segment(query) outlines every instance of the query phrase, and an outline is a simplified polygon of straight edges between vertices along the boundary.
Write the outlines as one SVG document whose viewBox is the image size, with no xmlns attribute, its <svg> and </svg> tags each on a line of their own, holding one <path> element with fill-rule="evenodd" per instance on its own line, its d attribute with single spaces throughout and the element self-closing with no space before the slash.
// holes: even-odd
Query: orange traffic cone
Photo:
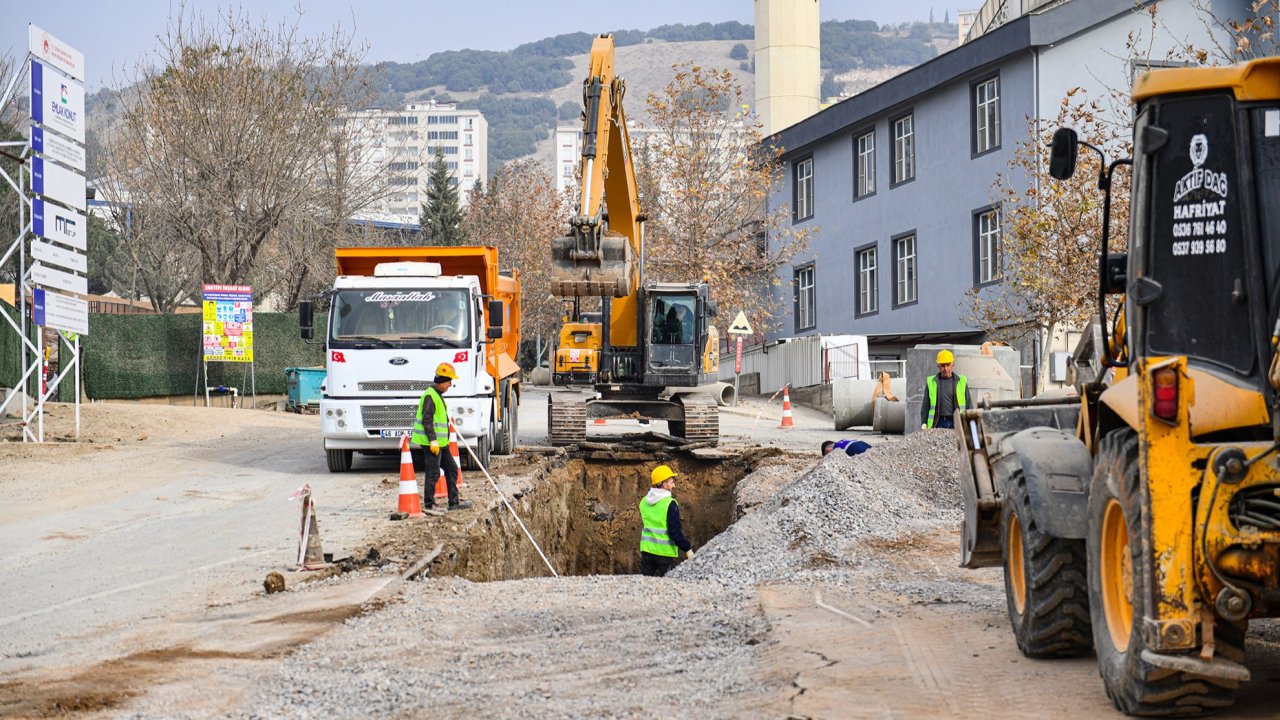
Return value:
<svg viewBox="0 0 1280 720">
<path fill-rule="evenodd" d="M 457 469 L 457 485 L 461 488 L 463 484 L 463 477 L 461 469 L 461 463 L 458 436 L 456 428 L 451 421 L 449 425 L 449 450 L 454 460 L 455 466 Z"/>
<path fill-rule="evenodd" d="M 409 517 L 423 517 L 417 482 L 412 457 L 409 446 L 409 439 L 407 435 L 402 437 L 398 511 L 405 514 Z"/>
<path fill-rule="evenodd" d="M 789 398 L 789 386 L 784 386 L 783 393 L 783 412 L 780 424 L 781 429 L 793 428 L 794 425 L 791 406 Z"/>
</svg>

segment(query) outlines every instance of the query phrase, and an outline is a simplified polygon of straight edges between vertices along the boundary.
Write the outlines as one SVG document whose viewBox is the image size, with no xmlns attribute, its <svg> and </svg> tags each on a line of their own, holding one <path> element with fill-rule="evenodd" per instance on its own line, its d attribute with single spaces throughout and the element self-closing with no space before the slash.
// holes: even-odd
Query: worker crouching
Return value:
<svg viewBox="0 0 1280 720">
<path fill-rule="evenodd" d="M 693 554 L 691 544 L 683 534 L 679 507 L 672 495 L 677 475 L 668 465 L 660 465 L 651 472 L 651 489 L 639 505 L 643 528 L 640 539 L 640 570 L 642 575 L 662 577 L 669 571 L 682 550 L 691 558 Z"/>
</svg>

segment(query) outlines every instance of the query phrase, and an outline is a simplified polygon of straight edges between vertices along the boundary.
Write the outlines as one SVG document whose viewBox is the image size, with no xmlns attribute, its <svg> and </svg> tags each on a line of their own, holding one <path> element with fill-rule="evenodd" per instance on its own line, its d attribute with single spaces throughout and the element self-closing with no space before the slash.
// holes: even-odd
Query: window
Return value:
<svg viewBox="0 0 1280 720">
<path fill-rule="evenodd" d="M 874 131 L 870 131 L 855 138 L 855 198 L 865 197 L 874 194 L 876 181 L 875 160 L 875 140 Z"/>
<path fill-rule="evenodd" d="M 414 116 L 392 116 L 387 119 L 387 123 L 391 125 L 412 125 L 418 123 L 418 117 Z"/>
<path fill-rule="evenodd" d="M 815 265 L 811 263 L 795 269 L 794 274 L 795 302 L 795 328 L 797 332 L 814 328 L 816 324 Z"/>
<path fill-rule="evenodd" d="M 999 76 L 974 84 L 974 154 L 981 154 L 1000 147 Z"/>
<path fill-rule="evenodd" d="M 805 220 L 813 216 L 813 163 L 812 156 L 794 163 L 793 192 L 793 220 L 798 221 Z"/>
<path fill-rule="evenodd" d="M 456 140 L 458 135 L 457 131 L 428 131 L 428 140 Z"/>
<path fill-rule="evenodd" d="M 874 314 L 878 309 L 877 247 L 872 245 L 855 251 L 857 267 L 856 287 L 857 305 L 856 313 L 858 316 Z"/>
<path fill-rule="evenodd" d="M 917 295 L 916 237 L 913 233 L 893 238 L 895 264 L 894 269 L 894 303 L 896 307 L 916 302 Z"/>
<path fill-rule="evenodd" d="M 912 180 L 915 175 L 915 164 L 913 115 L 909 114 L 894 121 L 892 125 L 894 142 L 894 159 L 892 184 L 896 185 Z"/>
<path fill-rule="evenodd" d="M 982 285 L 997 281 L 1000 275 L 1001 216 L 999 208 L 988 208 L 974 213 L 975 253 L 975 284 Z"/>
</svg>

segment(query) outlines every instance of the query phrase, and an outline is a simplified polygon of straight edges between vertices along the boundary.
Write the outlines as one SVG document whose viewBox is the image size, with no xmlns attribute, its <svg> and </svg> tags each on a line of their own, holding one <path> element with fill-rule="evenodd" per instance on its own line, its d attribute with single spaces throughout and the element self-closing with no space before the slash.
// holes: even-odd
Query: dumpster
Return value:
<svg viewBox="0 0 1280 720">
<path fill-rule="evenodd" d="M 325 369 L 321 367 L 293 367 L 285 369 L 288 393 L 287 398 L 287 410 L 294 412 L 318 412 L 321 395 L 321 387 L 326 375 Z"/>
</svg>

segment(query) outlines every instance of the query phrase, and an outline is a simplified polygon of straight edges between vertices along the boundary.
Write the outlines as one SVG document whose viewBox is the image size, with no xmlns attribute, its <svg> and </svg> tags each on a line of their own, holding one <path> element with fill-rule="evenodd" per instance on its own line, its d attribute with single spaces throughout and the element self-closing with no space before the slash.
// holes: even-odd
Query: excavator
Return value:
<svg viewBox="0 0 1280 720">
<path fill-rule="evenodd" d="M 549 394 L 548 421 L 551 444 L 566 445 L 584 441 L 588 419 L 625 418 L 666 421 L 671 435 L 694 442 L 719 443 L 718 407 L 712 394 L 694 389 L 718 380 L 719 337 L 711 319 L 717 314 L 706 282 L 654 282 L 644 276 L 644 224 L 623 103 L 626 82 L 614 72 L 614 36 L 605 33 L 593 40 L 587 76 L 583 83 L 583 134 L 580 166 L 581 193 L 566 236 L 552 239 L 551 293 L 572 301 L 572 309 L 562 326 L 552 371 L 554 384 L 568 387 Z M 599 298 L 599 312 L 582 309 L 593 298 Z"/>
<path fill-rule="evenodd" d="M 1008 614 L 1019 649 L 1030 658 L 1095 655 L 1105 691 L 1118 710 L 1136 716 L 1200 715 L 1228 707 L 1252 674 L 1244 659 L 1248 623 L 1280 614 L 1280 58 L 1271 57 L 1226 67 L 1159 69 L 1140 76 L 1134 86 L 1134 156 L 1111 160 L 1067 127 L 1055 131 L 1048 173 L 1059 181 L 1073 176 L 1081 147 L 1102 156 L 1097 187 L 1105 192 L 1098 272 L 1098 314 L 1074 354 L 1075 397 L 990 402 L 956 413 L 965 512 L 961 528 L 961 566 L 1003 566 Z M 1112 176 L 1119 167 L 1131 167 L 1131 213 L 1127 253 L 1108 252 Z M 1122 295 L 1113 313 L 1107 295 Z"/>
</svg>

